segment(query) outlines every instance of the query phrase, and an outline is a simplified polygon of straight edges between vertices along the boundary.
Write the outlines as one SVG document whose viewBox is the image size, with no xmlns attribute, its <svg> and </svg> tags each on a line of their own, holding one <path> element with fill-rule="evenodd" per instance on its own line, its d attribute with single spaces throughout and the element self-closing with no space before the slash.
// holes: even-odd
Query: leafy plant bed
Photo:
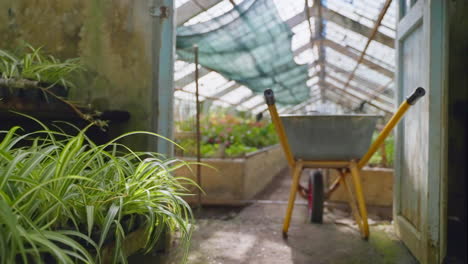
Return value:
<svg viewBox="0 0 468 264">
<path fill-rule="evenodd" d="M 223 114 L 221 115 L 214 115 L 202 118 L 201 123 L 201 156 L 205 158 L 232 158 L 241 157 L 248 153 L 256 151 L 263 148 L 277 144 L 278 140 L 273 125 L 267 121 L 255 121 L 234 116 L 234 115 Z M 176 149 L 178 156 L 184 156 L 191 157 L 196 156 L 197 151 L 196 146 L 196 134 L 194 133 L 193 120 L 190 119 L 185 121 L 176 123 L 176 127 L 179 132 L 176 135 L 176 140 L 185 150 Z"/>
<path fill-rule="evenodd" d="M 202 203 L 207 204 L 219 205 L 222 204 L 243 204 L 254 198 L 256 194 L 263 190 L 281 170 L 287 167 L 287 163 L 282 150 L 277 144 L 248 154 L 241 158 L 202 158 L 202 163 L 210 166 L 201 166 L 201 186 L 204 192 L 202 196 Z M 189 175 L 192 180 L 196 181 L 196 165 L 192 164 L 190 172 L 188 168 L 183 168 L 175 173 L 177 175 Z M 191 196 L 185 198 L 191 203 L 197 202 L 197 197 Z M 182 157 L 187 162 L 197 161 L 195 158 Z M 190 192 L 197 192 L 193 188 Z"/>
<path fill-rule="evenodd" d="M 0 214 L 0 263 L 125 263 L 128 256 L 134 252 L 147 252 L 153 249 L 164 233 L 176 231 L 180 233 L 186 246 L 190 238 L 192 217 L 190 207 L 181 198 L 187 193 L 181 182 L 191 185 L 182 178 L 175 178 L 172 173 L 187 164 L 174 159 L 164 159 L 159 153 L 135 152 L 117 142 L 121 139 L 136 134 L 158 136 L 149 132 L 132 132 L 121 136 L 105 144 L 97 145 L 86 137 L 84 131 L 78 131 L 74 136 L 50 130 L 43 124 L 42 130 L 20 135 L 18 126 L 6 131 L 0 131 Z"/>
</svg>

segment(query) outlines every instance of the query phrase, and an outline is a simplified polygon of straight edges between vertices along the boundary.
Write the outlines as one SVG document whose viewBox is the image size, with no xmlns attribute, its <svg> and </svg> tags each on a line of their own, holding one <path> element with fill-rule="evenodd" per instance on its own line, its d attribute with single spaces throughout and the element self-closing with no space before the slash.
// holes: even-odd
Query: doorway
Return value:
<svg viewBox="0 0 468 264">
<path fill-rule="evenodd" d="M 468 173 L 468 142 L 467 138 L 468 132 L 468 77 L 466 73 L 468 57 L 466 50 L 468 50 L 468 19 L 465 15 L 468 11 L 468 4 L 464 1 L 458 0 L 456 1 L 451 1 L 449 11 L 449 49 L 448 54 L 449 58 L 448 79 L 448 126 L 447 173 L 448 177 L 447 204 L 447 249 L 445 263 L 466 263 L 467 259 L 466 253 L 467 241 L 467 214 L 466 177 Z"/>
</svg>

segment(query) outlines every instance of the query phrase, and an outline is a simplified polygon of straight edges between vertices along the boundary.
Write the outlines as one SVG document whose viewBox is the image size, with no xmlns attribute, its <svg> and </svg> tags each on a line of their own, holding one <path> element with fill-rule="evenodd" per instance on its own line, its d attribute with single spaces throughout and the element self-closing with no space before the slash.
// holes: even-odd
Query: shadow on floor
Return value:
<svg viewBox="0 0 468 264">
<path fill-rule="evenodd" d="M 285 171 L 257 198 L 261 201 L 274 201 L 270 202 L 258 202 L 241 208 L 225 207 L 208 207 L 197 213 L 197 222 L 188 256 L 188 264 L 204 264 L 215 263 L 232 264 L 236 263 L 295 264 L 316 263 L 320 264 L 377 263 L 417 263 L 406 248 L 396 239 L 391 224 L 387 221 L 372 222 L 370 241 L 362 240 L 357 228 L 347 212 L 331 208 L 325 208 L 324 223 L 320 225 L 308 223 L 306 203 L 298 198 L 293 214 L 288 241 L 282 240 L 281 230 L 291 179 Z M 178 263 L 175 257 L 182 254 L 177 248 L 177 244 L 173 244 L 173 249 L 170 253 L 166 263 Z"/>
</svg>

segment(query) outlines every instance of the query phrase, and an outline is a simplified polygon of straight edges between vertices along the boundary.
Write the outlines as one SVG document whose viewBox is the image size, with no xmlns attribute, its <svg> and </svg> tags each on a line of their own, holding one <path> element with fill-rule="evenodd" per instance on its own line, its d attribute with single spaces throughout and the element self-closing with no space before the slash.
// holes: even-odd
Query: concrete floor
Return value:
<svg viewBox="0 0 468 264">
<path fill-rule="evenodd" d="M 306 216 L 307 212 L 307 207 L 304 200 L 298 197 L 293 216 L 288 240 L 282 240 L 281 229 L 291 180 L 287 172 L 275 178 L 275 184 L 258 197 L 260 202 L 241 208 L 205 208 L 199 213 L 188 256 L 188 264 L 202 264 L 221 263 L 225 264 L 244 263 L 286 264 L 325 263 L 335 264 L 356 263 L 417 263 L 405 247 L 396 239 L 390 222 L 379 220 L 371 220 L 371 235 L 368 242 L 361 239 L 356 225 L 347 212 L 327 207 L 325 210 L 324 223 L 319 225 L 309 223 Z M 167 263 L 179 263 L 174 258 L 178 253 L 173 250 Z"/>
</svg>

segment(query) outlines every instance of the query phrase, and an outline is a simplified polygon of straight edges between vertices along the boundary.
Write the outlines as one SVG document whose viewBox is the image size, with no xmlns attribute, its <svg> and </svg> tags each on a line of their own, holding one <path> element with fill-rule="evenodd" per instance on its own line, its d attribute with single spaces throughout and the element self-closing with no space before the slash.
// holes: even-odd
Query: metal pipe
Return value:
<svg viewBox="0 0 468 264">
<path fill-rule="evenodd" d="M 196 171 L 197 177 L 197 181 L 198 187 L 199 185 L 197 196 L 198 194 L 198 208 L 201 208 L 202 204 L 201 191 L 201 159 L 200 142 L 201 138 L 200 131 L 200 112 L 199 89 L 199 72 L 198 51 L 198 47 L 199 46 L 195 45 L 193 47 L 194 51 L 195 59 L 194 57 L 195 63 L 195 84 L 196 90 L 195 94 L 196 98 L 196 136 L 197 158 L 197 167 Z"/>
</svg>

